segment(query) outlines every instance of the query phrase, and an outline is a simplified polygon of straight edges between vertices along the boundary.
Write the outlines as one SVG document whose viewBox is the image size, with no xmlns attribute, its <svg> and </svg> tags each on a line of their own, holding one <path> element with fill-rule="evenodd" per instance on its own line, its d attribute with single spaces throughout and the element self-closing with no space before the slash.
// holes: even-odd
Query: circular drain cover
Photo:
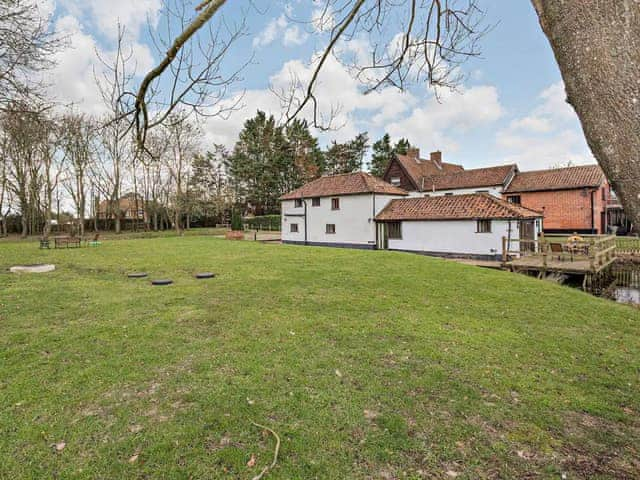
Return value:
<svg viewBox="0 0 640 480">
<path fill-rule="evenodd" d="M 130 278 L 144 278 L 148 276 L 148 274 L 143 272 L 132 272 L 134 273 L 129 273 L 128 276 Z"/>
<path fill-rule="evenodd" d="M 152 285 L 159 285 L 157 286 L 164 285 L 169 285 L 173 283 L 173 281 L 169 279 L 160 279 L 156 280 L 152 280 Z"/>
<path fill-rule="evenodd" d="M 216 274 L 211 272 L 201 272 L 203 273 L 199 273 L 195 274 L 195 278 L 198 279 L 205 279 L 214 278 Z"/>
</svg>

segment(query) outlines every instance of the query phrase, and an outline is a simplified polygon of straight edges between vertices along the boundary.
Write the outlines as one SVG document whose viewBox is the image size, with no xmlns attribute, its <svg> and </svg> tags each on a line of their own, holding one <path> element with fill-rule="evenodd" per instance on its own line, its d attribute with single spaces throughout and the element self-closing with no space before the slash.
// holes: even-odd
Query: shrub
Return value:
<svg viewBox="0 0 640 480">
<path fill-rule="evenodd" d="M 269 230 L 276 231 L 280 230 L 281 224 L 281 215 L 263 215 L 265 216 L 260 216 L 245 218 L 244 221 L 245 225 L 250 229 L 261 230 Z"/>
<path fill-rule="evenodd" d="M 231 230 L 234 231 L 242 231 L 243 229 L 243 224 L 242 219 L 239 213 L 235 210 L 232 212 L 231 225 Z"/>
</svg>

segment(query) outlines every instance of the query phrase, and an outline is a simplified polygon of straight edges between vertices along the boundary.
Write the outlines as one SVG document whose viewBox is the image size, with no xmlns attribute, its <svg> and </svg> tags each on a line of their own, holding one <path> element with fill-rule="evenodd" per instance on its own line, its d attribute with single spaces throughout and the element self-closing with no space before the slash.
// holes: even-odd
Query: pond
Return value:
<svg viewBox="0 0 640 480">
<path fill-rule="evenodd" d="M 615 283 L 608 294 L 613 299 L 621 303 L 640 305 L 640 263 L 631 261 L 620 261 L 612 266 L 612 273 Z"/>
<path fill-rule="evenodd" d="M 623 303 L 640 305 L 640 288 L 616 287 L 614 292 L 615 300 L 620 303 Z"/>
</svg>

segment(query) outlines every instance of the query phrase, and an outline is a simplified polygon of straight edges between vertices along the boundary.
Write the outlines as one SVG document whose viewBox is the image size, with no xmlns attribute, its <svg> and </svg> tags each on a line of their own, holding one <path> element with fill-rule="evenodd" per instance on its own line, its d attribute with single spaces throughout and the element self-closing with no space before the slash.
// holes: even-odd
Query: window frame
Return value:
<svg viewBox="0 0 640 480">
<path fill-rule="evenodd" d="M 290 226 L 290 233 L 299 233 L 299 228 L 298 223 L 291 223 Z"/>
<path fill-rule="evenodd" d="M 400 186 L 402 181 L 401 177 L 392 177 L 391 176 L 389 184 L 390 183 L 395 186 Z"/>
<path fill-rule="evenodd" d="M 340 198 L 338 197 L 332 197 L 331 200 L 331 210 L 340 210 Z"/>
<path fill-rule="evenodd" d="M 327 223 L 325 227 L 325 234 L 335 234 L 336 232 L 335 224 L 331 224 Z M 332 227 L 331 229 L 328 227 Z M 330 231 L 331 230 L 333 231 Z"/>
<path fill-rule="evenodd" d="M 507 197 L 507 201 L 512 204 L 517 205 L 521 205 L 521 195 L 511 195 Z M 517 202 L 516 200 L 517 198 Z"/>
<path fill-rule="evenodd" d="M 302 205 L 302 200 L 301 198 L 298 198 L 294 199 L 294 208 L 302 208 L 303 204 Z"/>
<path fill-rule="evenodd" d="M 321 201 L 320 197 L 312 197 L 312 207 L 317 207 L 321 206 Z"/>
<path fill-rule="evenodd" d="M 487 233 L 492 233 L 492 220 L 490 219 L 477 219 L 476 222 L 476 233 L 484 234 Z M 481 225 L 485 225 L 488 229 L 481 228 Z"/>
<path fill-rule="evenodd" d="M 394 221 L 392 222 L 387 222 L 387 238 L 390 240 L 402 240 L 402 221 Z"/>
</svg>

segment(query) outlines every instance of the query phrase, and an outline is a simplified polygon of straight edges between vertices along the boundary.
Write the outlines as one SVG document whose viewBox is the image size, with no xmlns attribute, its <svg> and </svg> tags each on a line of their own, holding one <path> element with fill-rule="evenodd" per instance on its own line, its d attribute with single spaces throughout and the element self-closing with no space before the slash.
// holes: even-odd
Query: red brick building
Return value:
<svg viewBox="0 0 640 480">
<path fill-rule="evenodd" d="M 537 171 L 519 172 L 504 192 L 507 200 L 533 210 L 544 212 L 544 231 L 550 233 L 607 233 L 607 206 L 610 194 L 610 188 L 603 172 L 598 165 L 590 165 Z"/>
</svg>

